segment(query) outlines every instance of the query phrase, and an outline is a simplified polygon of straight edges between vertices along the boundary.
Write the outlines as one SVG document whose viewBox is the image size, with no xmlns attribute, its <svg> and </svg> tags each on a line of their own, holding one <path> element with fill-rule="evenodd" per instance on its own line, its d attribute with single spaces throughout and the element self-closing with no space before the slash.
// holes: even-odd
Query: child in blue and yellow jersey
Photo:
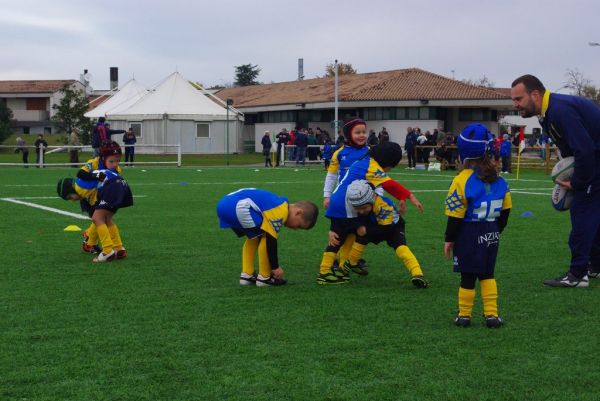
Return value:
<svg viewBox="0 0 600 401">
<path fill-rule="evenodd" d="M 275 286 L 284 285 L 287 281 L 283 278 L 284 272 L 279 264 L 277 248 L 277 241 L 281 228 L 285 226 L 294 229 L 310 229 L 315 225 L 318 215 L 318 209 L 316 205 L 307 201 L 301 201 L 294 203 L 289 203 L 287 199 L 267 191 L 253 188 L 244 188 L 224 196 L 217 205 L 217 214 L 219 218 L 221 228 L 231 228 L 239 237 L 248 236 L 242 248 L 242 272 L 240 278 L 240 285 Z M 254 258 L 258 251 L 259 276 L 254 273 Z"/>
<path fill-rule="evenodd" d="M 494 328 L 499 327 L 504 323 L 498 314 L 497 301 L 497 286 L 494 274 L 497 253 L 499 246 L 500 235 L 507 224 L 509 213 L 512 206 L 510 191 L 505 180 L 499 177 L 494 163 L 488 153 L 492 138 L 491 133 L 482 124 L 470 124 L 463 130 L 458 139 L 458 150 L 463 169 L 454 179 L 450 187 L 445 203 L 445 213 L 448 217 L 445 239 L 444 252 L 447 258 L 454 256 L 454 271 L 461 273 L 461 281 L 458 296 L 459 311 L 455 321 L 456 326 L 465 327 L 470 326 L 474 301 L 476 293 L 475 284 L 479 279 L 484 314 L 487 327 Z"/>
<path fill-rule="evenodd" d="M 317 284 L 341 284 L 347 281 L 347 277 L 338 275 L 333 272 L 332 268 L 335 257 L 340 248 L 340 244 L 344 244 L 349 234 L 355 234 L 361 222 L 357 219 L 358 215 L 347 199 L 346 194 L 349 185 L 356 180 L 366 180 L 376 189 L 380 187 L 401 201 L 401 212 L 405 210 L 405 200 L 409 199 L 416 207 L 422 211 L 423 207 L 416 197 L 407 189 L 389 177 L 387 173 L 400 162 L 402 154 L 400 146 L 393 142 L 385 142 L 375 147 L 351 166 L 333 193 L 325 215 L 331 220 L 329 236 L 329 244 L 325 250 L 320 266 L 320 272 L 317 280 Z M 345 260 L 340 260 L 340 266 L 344 266 Z"/>
<path fill-rule="evenodd" d="M 341 268 L 346 271 L 360 272 L 357 265 L 368 243 L 378 244 L 384 241 L 392 248 L 411 274 L 411 281 L 417 288 L 426 288 L 428 284 L 424 277 L 420 264 L 406 244 L 405 223 L 393 202 L 386 197 L 376 194 L 372 186 L 365 180 L 356 180 L 349 185 L 346 196 L 347 200 L 359 216 L 365 216 L 362 220 L 363 225 L 357 229 L 357 237 L 349 255 L 348 259 Z"/>
<path fill-rule="evenodd" d="M 333 153 L 331 160 L 327 168 L 327 173 L 324 185 L 324 200 L 323 204 L 324 208 L 328 207 L 332 193 L 342 180 L 350 167 L 354 162 L 362 158 L 369 151 L 366 121 L 357 117 L 351 117 L 343 124 L 343 134 L 346 139 L 345 143 Z M 339 259 L 346 260 L 355 239 L 355 234 L 350 233 L 340 249 Z M 362 258 L 359 262 L 361 267 L 366 267 L 366 263 Z"/>
<path fill-rule="evenodd" d="M 352 164 L 368 153 L 369 149 L 367 145 L 368 135 L 366 129 L 366 121 L 360 118 L 352 118 L 343 124 L 343 132 L 347 142 L 333 153 L 331 160 L 327 168 L 327 173 L 323 190 L 324 202 L 323 206 L 327 208 L 329 204 L 332 193 L 336 187 L 341 181 Z"/>
<path fill-rule="evenodd" d="M 92 261 L 97 262 L 107 262 L 116 259 L 122 259 L 126 257 L 127 253 L 123 245 L 118 228 L 112 218 L 118 209 L 133 206 L 133 200 L 131 191 L 126 181 L 122 178 L 119 163 L 122 151 L 118 143 L 112 142 L 103 145 L 100 149 L 100 156 L 90 160 L 79 170 L 75 181 L 69 178 L 60 180 L 57 189 L 59 196 L 66 200 L 79 200 L 83 211 L 87 212 L 93 221 L 85 233 L 87 237 L 82 249 L 87 252 L 99 254 Z M 101 252 L 94 252 L 99 236 L 102 247 Z"/>
</svg>

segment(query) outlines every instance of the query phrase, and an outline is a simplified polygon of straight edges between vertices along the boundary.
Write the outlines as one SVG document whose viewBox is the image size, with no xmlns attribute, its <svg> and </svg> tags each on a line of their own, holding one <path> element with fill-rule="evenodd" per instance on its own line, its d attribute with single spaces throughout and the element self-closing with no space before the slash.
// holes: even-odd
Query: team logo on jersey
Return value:
<svg viewBox="0 0 600 401">
<path fill-rule="evenodd" d="M 377 220 L 381 221 L 385 221 L 393 214 L 393 210 L 392 210 L 381 208 L 378 213 L 377 216 Z"/>
<path fill-rule="evenodd" d="M 276 233 L 280 233 L 279 232 L 283 224 L 283 219 L 272 219 L 270 220 L 269 220 Z"/>
<path fill-rule="evenodd" d="M 447 197 L 445 203 L 449 211 L 454 211 L 463 207 L 463 203 L 460 198 L 457 192 L 457 190 L 454 191 L 454 192 Z"/>
<path fill-rule="evenodd" d="M 382 178 L 387 177 L 387 173 L 379 169 L 378 169 L 373 173 L 373 177 L 376 178 Z"/>
</svg>

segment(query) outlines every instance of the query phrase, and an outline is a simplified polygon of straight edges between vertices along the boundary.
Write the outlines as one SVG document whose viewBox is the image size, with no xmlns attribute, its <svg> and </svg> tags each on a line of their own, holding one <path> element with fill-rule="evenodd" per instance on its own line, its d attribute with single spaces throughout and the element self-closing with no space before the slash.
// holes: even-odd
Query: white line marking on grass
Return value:
<svg viewBox="0 0 600 401">
<path fill-rule="evenodd" d="M 22 201 L 11 198 L 0 198 L 0 200 L 4 201 L 23 205 L 51 212 L 79 219 L 86 220 L 90 220 L 89 217 L 83 215 L 70 212 L 33 203 L 27 202 Z"/>
<path fill-rule="evenodd" d="M 60 199 L 59 197 L 55 196 L 40 196 L 24 197 L 14 196 L 6 199 L 28 200 L 48 199 Z M 143 198 L 147 197 L 147 195 L 133 195 L 134 198 Z"/>
<path fill-rule="evenodd" d="M 511 190 L 511 193 L 519 194 L 538 195 L 546 196 L 550 196 L 551 194 L 550 192 L 546 193 L 532 192 L 515 190 Z"/>
</svg>

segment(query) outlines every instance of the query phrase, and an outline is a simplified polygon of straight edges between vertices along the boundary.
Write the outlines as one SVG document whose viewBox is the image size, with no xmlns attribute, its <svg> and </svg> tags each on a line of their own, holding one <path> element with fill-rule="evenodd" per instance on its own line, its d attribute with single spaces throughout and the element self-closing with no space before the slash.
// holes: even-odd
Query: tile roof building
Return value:
<svg viewBox="0 0 600 401">
<path fill-rule="evenodd" d="M 367 120 L 369 127 L 377 132 L 385 126 L 392 139 L 403 145 L 407 127 L 420 127 L 423 131 L 437 129 L 457 132 L 470 123 L 475 121 L 484 123 L 495 133 L 498 128 L 498 116 L 512 112 L 513 108 L 509 93 L 503 88 L 489 88 L 472 85 L 416 68 L 406 69 L 339 76 L 339 120 L 352 116 L 359 116 Z M 222 99 L 233 99 L 235 107 L 245 113 L 246 124 L 245 138 L 248 142 L 252 140 L 259 144 L 265 131 L 279 132 L 282 128 L 293 129 L 297 126 L 309 128 L 319 127 L 332 132 L 334 116 L 334 78 L 317 78 L 305 80 L 222 89 L 215 94 Z"/>
<path fill-rule="evenodd" d="M 13 120 L 11 124 L 12 130 L 25 134 L 53 133 L 53 126 L 50 119 L 54 114 L 53 105 L 58 104 L 62 98 L 62 96 L 59 91 L 65 85 L 70 85 L 79 90 L 84 91 L 84 86 L 79 81 L 73 80 L 13 80 L 9 81 L 0 81 L 0 101 L 4 102 L 11 110 L 13 114 Z"/>
</svg>

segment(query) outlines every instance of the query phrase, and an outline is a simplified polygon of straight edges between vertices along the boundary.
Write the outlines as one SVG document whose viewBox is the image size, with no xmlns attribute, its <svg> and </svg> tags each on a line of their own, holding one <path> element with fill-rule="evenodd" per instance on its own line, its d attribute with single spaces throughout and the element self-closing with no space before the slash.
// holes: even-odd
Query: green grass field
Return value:
<svg viewBox="0 0 600 401">
<path fill-rule="evenodd" d="M 426 291 L 413 288 L 406 271 L 386 244 L 368 247 L 365 255 L 370 265 L 369 277 L 356 277 L 346 286 L 321 287 L 315 281 L 322 250 L 326 243 L 328 220 L 322 217 L 313 231 L 282 231 L 279 257 L 290 284 L 280 288 L 239 287 L 241 243 L 230 230 L 220 230 L 214 208 L 219 197 L 242 187 L 261 187 L 295 200 L 308 199 L 321 204 L 324 173 L 320 168 L 305 169 L 203 168 L 147 167 L 124 170 L 136 198 L 134 207 L 120 211 L 116 216 L 129 257 L 122 261 L 96 266 L 80 251 L 81 233 L 62 231 L 69 223 L 85 227 L 87 221 L 0 200 L 0 312 L 0 400 L 543 400 L 598 400 L 598 359 L 599 281 L 592 281 L 590 289 L 547 289 L 540 283 L 567 270 L 569 253 L 566 241 L 570 225 L 568 214 L 553 211 L 549 198 L 552 182 L 540 172 L 524 173 L 518 182 L 511 178 L 514 208 L 501 244 L 497 267 L 500 312 L 507 324 L 500 330 L 485 329 L 479 297 L 476 301 L 474 325 L 464 330 L 453 326 L 459 278 L 442 254 L 445 223 L 442 204 L 453 173 L 392 172 L 392 176 L 413 190 L 427 208 L 422 216 L 411 207 L 406 217 L 408 242 L 432 284 Z M 55 186 L 59 177 L 75 175 L 75 168 L 22 169 L 0 168 L 0 198 L 20 198 L 27 202 L 78 213 L 78 205 L 56 198 Z M 529 210 L 534 217 L 520 217 Z"/>
</svg>

